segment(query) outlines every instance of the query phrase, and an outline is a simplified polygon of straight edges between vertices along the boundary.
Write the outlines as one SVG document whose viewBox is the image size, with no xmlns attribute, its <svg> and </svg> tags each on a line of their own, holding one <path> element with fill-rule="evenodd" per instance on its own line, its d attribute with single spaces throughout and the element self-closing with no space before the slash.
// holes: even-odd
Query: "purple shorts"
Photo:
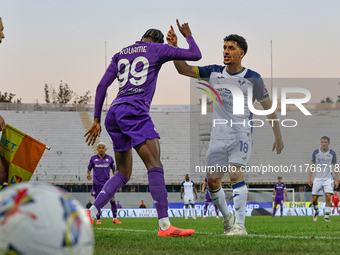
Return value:
<svg viewBox="0 0 340 255">
<path fill-rule="evenodd" d="M 138 106 L 134 106 L 130 104 L 125 103 L 116 105 L 110 107 L 105 122 L 105 127 L 111 138 L 113 143 L 113 147 L 114 151 L 120 152 L 127 151 L 136 146 L 144 142 L 149 139 L 160 138 L 159 134 L 157 133 L 154 125 L 148 112 L 142 109 Z"/>
<path fill-rule="evenodd" d="M 96 199 L 102 189 L 104 185 L 101 185 L 93 184 L 91 193 L 92 197 L 93 195 Z"/>
<path fill-rule="evenodd" d="M 275 197 L 275 199 L 274 203 L 277 204 L 282 205 L 284 200 L 283 197 Z"/>
<path fill-rule="evenodd" d="M 212 202 L 210 195 L 207 189 L 206 194 L 205 202 Z"/>
</svg>

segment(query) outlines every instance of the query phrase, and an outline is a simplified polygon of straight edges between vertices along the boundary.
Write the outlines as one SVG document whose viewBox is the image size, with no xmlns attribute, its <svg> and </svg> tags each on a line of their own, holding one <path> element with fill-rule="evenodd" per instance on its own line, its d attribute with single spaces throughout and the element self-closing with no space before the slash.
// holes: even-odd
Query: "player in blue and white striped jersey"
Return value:
<svg viewBox="0 0 340 255">
<path fill-rule="evenodd" d="M 338 176 L 339 166 L 336 159 L 336 154 L 331 148 L 329 150 L 330 138 L 324 135 L 321 139 L 321 147 L 313 152 L 312 157 L 312 161 L 310 167 L 309 178 L 308 183 L 310 187 L 313 184 L 312 192 L 313 206 L 315 210 L 315 213 L 313 217 L 313 221 L 317 221 L 319 212 L 318 209 L 318 197 L 323 195 L 325 192 L 326 203 L 324 220 L 330 223 L 329 216 L 331 209 L 332 204 L 331 201 L 331 197 L 333 193 L 335 187 L 336 190 L 338 186 Z M 314 184 L 311 178 L 314 171 Z M 337 166 L 335 172 L 333 165 Z"/>
<path fill-rule="evenodd" d="M 207 81 L 211 87 L 215 89 L 218 95 L 214 97 L 218 103 L 213 106 L 213 115 L 214 123 L 211 134 L 211 138 L 207 155 L 207 167 L 228 167 L 233 190 L 233 200 L 236 211 L 236 221 L 233 225 L 233 217 L 228 208 L 225 198 L 225 193 L 221 187 L 221 183 L 224 172 L 207 172 L 209 191 L 212 200 L 221 212 L 224 218 L 224 233 L 227 235 L 246 235 L 247 232 L 244 225 L 245 220 L 247 197 L 247 187 L 243 177 L 243 173 L 242 168 L 246 167 L 251 153 L 252 141 L 252 113 L 249 108 L 248 103 L 248 97 L 250 102 L 259 101 L 264 109 L 267 110 L 272 108 L 272 104 L 267 91 L 259 74 L 242 66 L 241 62 L 247 52 L 248 46 L 246 40 L 242 37 L 238 35 L 230 35 L 224 38 L 223 53 L 224 61 L 224 66 L 216 65 L 211 65 L 200 67 L 194 66 L 190 66 L 184 61 L 174 61 L 175 67 L 180 74 L 194 78 L 203 79 Z M 284 147 L 278 121 L 272 121 L 271 124 L 275 137 L 272 151 L 276 150 L 279 155 Z M 168 36 L 171 40 L 173 46 L 177 47 L 177 38 L 173 31 L 169 31 Z M 243 114 L 237 115 L 232 112 L 236 106 L 243 110 Z M 275 111 L 268 115 L 268 119 L 276 120 L 277 118 Z M 216 120 L 222 120 L 222 124 L 216 125 Z M 248 94 L 248 88 L 252 88 L 252 94 Z M 243 104 L 239 104 L 241 99 L 243 99 Z"/>
</svg>

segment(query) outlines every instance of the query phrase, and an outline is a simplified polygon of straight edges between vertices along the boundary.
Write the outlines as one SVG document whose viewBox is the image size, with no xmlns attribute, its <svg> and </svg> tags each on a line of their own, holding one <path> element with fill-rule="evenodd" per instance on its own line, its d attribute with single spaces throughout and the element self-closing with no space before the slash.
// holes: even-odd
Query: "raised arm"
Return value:
<svg viewBox="0 0 340 255">
<path fill-rule="evenodd" d="M 185 61 L 181 61 L 175 60 L 174 63 L 175 67 L 179 74 L 193 78 L 197 78 L 196 68 L 197 67 L 188 65 Z"/>
<path fill-rule="evenodd" d="M 174 59 L 174 64 L 177 70 L 180 74 L 194 78 L 197 78 L 196 72 L 196 68 L 197 67 L 188 65 L 185 61 L 175 60 Z M 178 46 L 177 40 L 177 36 L 172 26 L 170 26 L 170 29 L 167 35 L 167 40 L 169 44 L 177 48 Z M 180 25 L 178 19 L 176 21 L 179 30 L 185 38 L 187 38 L 191 35 L 191 31 L 189 27 L 188 23 L 183 23 L 185 24 Z M 190 47 L 190 41 L 192 37 L 191 37 L 189 41 L 188 42 Z M 198 60 L 202 57 L 200 52 L 200 58 L 196 60 Z M 197 48 L 195 51 L 199 50 L 197 46 Z"/>
<path fill-rule="evenodd" d="M 196 66 L 191 66 L 189 65 L 184 61 L 175 60 L 174 63 L 178 73 L 187 76 L 194 78 L 197 78 L 196 70 Z M 178 47 L 177 40 L 177 36 L 172 26 L 170 26 L 170 29 L 166 38 L 169 44 L 175 47 Z M 190 31 L 188 23 L 184 23 L 183 25 L 180 25 L 178 19 L 176 21 L 179 30 L 185 38 L 190 34 L 191 35 L 191 31 Z M 190 33 L 188 31 L 189 28 Z"/>
</svg>

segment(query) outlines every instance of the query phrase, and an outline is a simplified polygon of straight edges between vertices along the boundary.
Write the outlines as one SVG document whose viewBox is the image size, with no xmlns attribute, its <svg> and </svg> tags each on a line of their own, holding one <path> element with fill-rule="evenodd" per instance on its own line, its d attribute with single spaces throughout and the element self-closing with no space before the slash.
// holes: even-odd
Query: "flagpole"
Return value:
<svg viewBox="0 0 340 255">
<path fill-rule="evenodd" d="M 273 63 L 272 48 L 272 40 L 270 41 L 271 51 L 271 89 L 272 99 L 273 97 Z"/>
<path fill-rule="evenodd" d="M 107 44 L 105 40 L 105 72 L 107 68 L 107 46 L 106 48 Z M 108 103 L 107 102 L 108 94 L 106 91 L 106 97 L 105 95 L 106 99 L 106 113 L 108 110 Z"/>
</svg>

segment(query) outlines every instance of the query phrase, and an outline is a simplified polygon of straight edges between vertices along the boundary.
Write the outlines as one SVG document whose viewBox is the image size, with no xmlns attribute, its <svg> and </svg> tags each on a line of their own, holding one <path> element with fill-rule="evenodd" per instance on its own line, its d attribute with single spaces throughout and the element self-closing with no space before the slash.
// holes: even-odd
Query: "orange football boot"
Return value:
<svg viewBox="0 0 340 255">
<path fill-rule="evenodd" d="M 170 226 L 169 228 L 165 230 L 161 230 L 161 228 L 159 228 L 158 236 L 169 236 L 173 237 L 182 236 L 189 236 L 195 233 L 195 230 L 191 229 L 183 229 L 177 228 L 171 225 Z"/>
<path fill-rule="evenodd" d="M 113 218 L 113 223 L 116 224 L 121 224 L 121 223 L 116 217 L 114 220 Z"/>
</svg>

